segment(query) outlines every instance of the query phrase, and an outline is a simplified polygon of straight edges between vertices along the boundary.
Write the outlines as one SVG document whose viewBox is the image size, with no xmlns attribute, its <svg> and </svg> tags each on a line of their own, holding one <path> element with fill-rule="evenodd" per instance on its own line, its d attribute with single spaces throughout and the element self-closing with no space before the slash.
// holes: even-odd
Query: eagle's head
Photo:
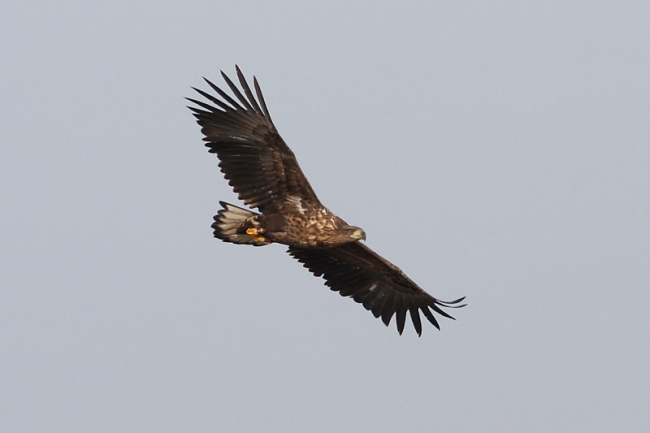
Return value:
<svg viewBox="0 0 650 433">
<path fill-rule="evenodd" d="M 347 224 L 332 230 L 323 230 L 313 237 L 317 237 L 317 242 L 313 242 L 317 246 L 338 246 L 366 239 L 366 234 L 361 228 L 353 226 L 348 226 Z"/>
<path fill-rule="evenodd" d="M 350 227 L 350 238 L 355 241 L 362 240 L 366 241 L 366 234 L 363 229 L 362 229 L 358 227 Z"/>
</svg>

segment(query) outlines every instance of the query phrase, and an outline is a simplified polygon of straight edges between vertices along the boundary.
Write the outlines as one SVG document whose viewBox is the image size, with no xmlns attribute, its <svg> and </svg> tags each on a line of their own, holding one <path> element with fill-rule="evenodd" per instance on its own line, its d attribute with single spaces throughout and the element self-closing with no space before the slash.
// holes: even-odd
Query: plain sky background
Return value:
<svg viewBox="0 0 650 433">
<path fill-rule="evenodd" d="M 0 209 L 0 430 L 4 432 L 646 432 L 650 421 L 650 3 L 646 1 L 457 2 L 423 1 L 250 2 L 240 1 L 131 2 L 4 2 L 0 19 Z M 368 245 L 399 266 L 432 295 L 448 300 L 467 295 L 468 307 L 455 311 L 456 321 L 441 320 L 442 332 L 428 325 L 419 339 L 409 323 L 402 337 L 355 303 L 330 291 L 276 245 L 260 248 L 233 246 L 213 239 L 210 225 L 220 199 L 238 203 L 208 151 L 184 100 L 205 76 L 222 85 L 219 69 L 233 75 L 235 63 L 259 79 L 275 124 L 293 150 L 321 200 L 334 212 L 368 232 Z"/>
</svg>

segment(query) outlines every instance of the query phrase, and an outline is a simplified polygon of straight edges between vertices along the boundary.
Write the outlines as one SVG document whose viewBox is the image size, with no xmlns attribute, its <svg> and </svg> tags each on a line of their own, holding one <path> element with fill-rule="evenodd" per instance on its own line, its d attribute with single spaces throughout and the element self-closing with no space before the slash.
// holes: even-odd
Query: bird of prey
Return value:
<svg viewBox="0 0 650 433">
<path fill-rule="evenodd" d="M 256 208 L 259 213 L 223 202 L 212 224 L 215 237 L 225 242 L 257 246 L 278 243 L 289 246 L 287 252 L 317 277 L 323 277 L 330 289 L 361 304 L 387 326 L 394 315 L 398 332 L 402 335 L 408 311 L 418 336 L 422 334 L 421 311 L 431 324 L 440 329 L 433 312 L 445 317 L 453 319 L 442 307 L 458 308 L 465 297 L 449 302 L 438 300 L 424 291 L 397 267 L 374 252 L 361 241 L 366 239 L 366 234 L 361 228 L 349 225 L 321 203 L 302 171 L 294 154 L 281 137 L 273 123 L 257 80 L 253 78 L 254 95 L 240 69 L 235 67 L 242 91 L 221 71 L 222 76 L 234 96 L 234 98 L 205 78 L 207 83 L 217 96 L 193 87 L 207 102 L 186 98 L 197 106 L 190 107 L 202 131 L 206 147 L 220 159 L 219 167 L 240 200 L 251 209 Z"/>
</svg>

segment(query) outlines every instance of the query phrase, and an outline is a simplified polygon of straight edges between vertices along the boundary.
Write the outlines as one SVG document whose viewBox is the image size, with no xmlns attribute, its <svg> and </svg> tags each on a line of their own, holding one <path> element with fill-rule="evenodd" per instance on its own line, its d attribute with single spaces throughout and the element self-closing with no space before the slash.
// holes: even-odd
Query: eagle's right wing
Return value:
<svg viewBox="0 0 650 433">
<path fill-rule="evenodd" d="M 419 311 L 437 328 L 441 329 L 431 310 L 445 317 L 454 319 L 440 307 L 460 308 L 465 305 L 458 305 L 465 297 L 449 302 L 441 301 L 428 294 L 403 273 L 399 268 L 377 254 L 361 242 L 353 242 L 330 248 L 302 248 L 290 246 L 288 252 L 316 276 L 322 276 L 331 290 L 338 291 L 341 296 L 352 297 L 356 302 L 360 303 L 376 317 L 381 318 L 387 327 L 395 314 L 398 332 L 402 334 L 405 323 L 406 313 L 409 312 L 416 331 L 421 336 L 422 328 Z"/>
</svg>

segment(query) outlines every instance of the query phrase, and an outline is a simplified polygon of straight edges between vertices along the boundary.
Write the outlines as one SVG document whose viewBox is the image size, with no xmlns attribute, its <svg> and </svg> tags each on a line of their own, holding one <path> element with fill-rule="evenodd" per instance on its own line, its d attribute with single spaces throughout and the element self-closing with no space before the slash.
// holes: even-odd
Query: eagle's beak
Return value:
<svg viewBox="0 0 650 433">
<path fill-rule="evenodd" d="M 366 240 L 366 236 L 365 232 L 361 229 L 358 229 L 353 232 L 351 237 L 356 240 Z"/>
</svg>

